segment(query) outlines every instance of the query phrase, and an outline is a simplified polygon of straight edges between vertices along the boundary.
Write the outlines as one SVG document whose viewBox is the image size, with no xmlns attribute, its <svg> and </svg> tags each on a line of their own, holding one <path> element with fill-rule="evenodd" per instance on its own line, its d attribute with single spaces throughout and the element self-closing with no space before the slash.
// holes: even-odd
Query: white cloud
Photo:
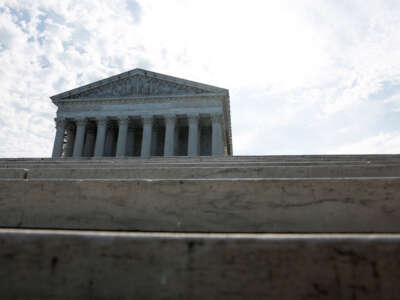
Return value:
<svg viewBox="0 0 400 300">
<path fill-rule="evenodd" d="M 389 151 L 385 143 L 395 150 L 398 131 L 400 72 L 400 3 L 391 0 L 345 1 L 246 1 L 177 0 L 55 1 L 38 0 L 32 1 L 2 0 L 0 6 L 0 122 L 0 157 L 29 156 L 50 156 L 54 134 L 53 119 L 56 111 L 48 96 L 137 67 L 224 87 L 230 88 L 234 154 L 327 153 L 353 151 L 361 141 L 367 141 L 359 151 L 379 153 Z"/>
<path fill-rule="evenodd" d="M 328 153 L 332 154 L 372 154 L 380 153 L 383 154 L 396 154 L 400 153 L 400 131 L 396 132 L 384 133 L 368 137 L 359 141 L 352 143 L 342 145 L 333 150 Z"/>
</svg>

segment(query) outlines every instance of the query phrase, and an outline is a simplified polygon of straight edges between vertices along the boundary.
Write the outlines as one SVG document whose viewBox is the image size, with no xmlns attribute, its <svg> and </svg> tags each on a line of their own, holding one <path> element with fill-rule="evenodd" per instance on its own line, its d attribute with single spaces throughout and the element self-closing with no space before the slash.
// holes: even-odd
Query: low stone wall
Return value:
<svg viewBox="0 0 400 300">
<path fill-rule="evenodd" d="M 400 235 L 312 234 L 308 235 L 288 234 L 242 234 L 227 234 L 128 233 L 26 230 L 1 230 L 0 232 L 0 291 L 2 299 L 197 299 L 345 299 L 382 300 L 397 299 L 400 292 L 398 281 L 400 277 Z"/>
<path fill-rule="evenodd" d="M 400 178 L 372 178 L 298 179 L 196 179 L 174 180 L 48 180 L 0 180 L 0 227 L 49 228 L 74 228 L 79 229 L 156 231 L 217 232 L 400 232 Z"/>
</svg>

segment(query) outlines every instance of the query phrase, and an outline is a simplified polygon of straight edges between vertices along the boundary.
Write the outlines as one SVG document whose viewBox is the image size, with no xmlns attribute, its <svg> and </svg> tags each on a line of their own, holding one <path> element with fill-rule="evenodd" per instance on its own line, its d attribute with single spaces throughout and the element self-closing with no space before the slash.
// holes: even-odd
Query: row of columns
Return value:
<svg viewBox="0 0 400 300">
<path fill-rule="evenodd" d="M 86 127 L 88 120 L 87 118 L 75 119 L 76 129 L 75 137 L 73 138 L 71 130 L 67 125 L 67 120 L 62 118 L 56 118 L 56 133 L 52 156 L 54 158 L 62 157 L 65 131 L 67 131 L 67 138 L 65 150 L 66 156 L 81 157 L 83 150 L 85 137 Z M 188 121 L 188 156 L 199 156 L 199 114 L 187 115 Z M 104 152 L 106 137 L 108 118 L 96 118 L 97 128 L 97 133 L 89 132 L 86 137 L 95 140 L 94 157 L 100 157 L 104 156 Z M 222 115 L 211 115 L 212 124 L 211 155 L 224 155 L 222 123 Z M 175 115 L 168 115 L 164 117 L 165 125 L 164 156 L 174 156 L 175 128 L 177 119 Z M 142 116 L 143 132 L 141 150 L 141 157 L 151 157 L 151 142 L 154 116 Z M 129 117 L 118 117 L 118 131 L 116 157 L 122 157 L 126 155 L 126 150 L 128 131 Z"/>
</svg>

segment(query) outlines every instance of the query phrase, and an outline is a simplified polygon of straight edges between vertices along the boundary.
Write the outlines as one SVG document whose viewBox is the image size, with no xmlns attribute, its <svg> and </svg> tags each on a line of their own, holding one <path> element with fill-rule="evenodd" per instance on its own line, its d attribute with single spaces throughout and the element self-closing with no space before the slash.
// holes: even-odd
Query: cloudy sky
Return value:
<svg viewBox="0 0 400 300">
<path fill-rule="evenodd" d="M 117 0 L 110 1 L 67 0 L 0 0 L 0 157 L 50 156 L 55 133 L 54 120 L 56 109 L 49 96 L 138 67 L 230 89 L 234 155 L 367 153 L 400 153 L 400 0 L 278 0 L 274 1 L 196 0 Z"/>
</svg>

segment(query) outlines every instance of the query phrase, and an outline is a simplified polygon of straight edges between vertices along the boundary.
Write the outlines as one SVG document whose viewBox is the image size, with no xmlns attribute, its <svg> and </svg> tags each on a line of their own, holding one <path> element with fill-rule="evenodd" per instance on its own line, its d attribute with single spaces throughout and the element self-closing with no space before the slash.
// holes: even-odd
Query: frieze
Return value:
<svg viewBox="0 0 400 300">
<path fill-rule="evenodd" d="M 124 99 L 89 99 L 81 100 L 77 99 L 65 100 L 58 100 L 58 107 L 60 112 L 90 111 L 101 111 L 105 109 L 112 109 L 113 106 L 124 106 L 127 108 L 131 105 L 151 105 L 149 106 L 160 104 L 176 104 L 182 107 L 191 107 L 194 105 L 199 106 L 205 106 L 210 105 L 210 100 L 219 101 L 224 97 L 213 96 L 211 95 L 207 97 L 200 97 L 196 96 L 188 97 L 172 97 L 167 99 L 170 101 L 164 101 L 168 98 L 140 98 L 134 99 L 130 98 Z"/>
</svg>

